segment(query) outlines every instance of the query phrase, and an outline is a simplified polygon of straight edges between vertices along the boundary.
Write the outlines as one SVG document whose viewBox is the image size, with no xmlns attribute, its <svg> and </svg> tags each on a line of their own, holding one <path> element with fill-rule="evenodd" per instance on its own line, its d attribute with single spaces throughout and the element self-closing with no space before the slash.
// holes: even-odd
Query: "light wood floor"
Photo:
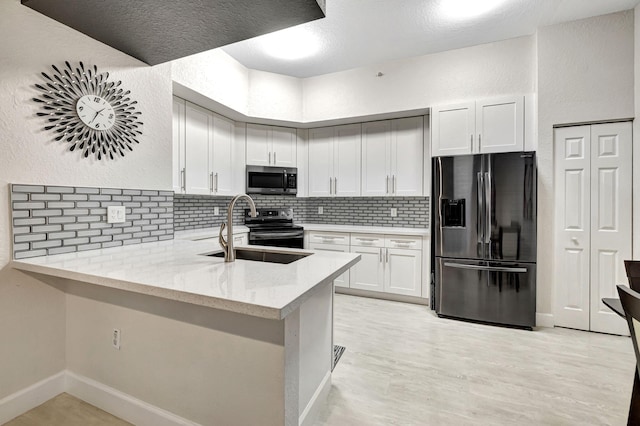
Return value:
<svg viewBox="0 0 640 426">
<path fill-rule="evenodd" d="M 316 425 L 520 425 L 625 425 L 635 366 L 632 343 L 629 338 L 557 328 L 525 331 L 440 319 L 426 307 L 343 295 L 335 295 L 335 343 L 347 348 L 332 376 L 332 390 Z"/>
<path fill-rule="evenodd" d="M 131 424 L 120 419 L 108 413 L 65 393 L 63 393 L 5 424 L 4 426 L 131 426 Z"/>
<path fill-rule="evenodd" d="M 437 318 L 427 307 L 344 295 L 335 295 L 335 343 L 348 347 L 332 374 L 332 388 L 327 402 L 322 409 L 317 426 L 437 425 L 625 425 L 635 363 L 631 340 L 627 338 L 558 328 L 532 332 L 488 326 Z M 5 426 L 105 426 L 130 424 L 66 394 L 62 394 L 10 422 Z"/>
</svg>

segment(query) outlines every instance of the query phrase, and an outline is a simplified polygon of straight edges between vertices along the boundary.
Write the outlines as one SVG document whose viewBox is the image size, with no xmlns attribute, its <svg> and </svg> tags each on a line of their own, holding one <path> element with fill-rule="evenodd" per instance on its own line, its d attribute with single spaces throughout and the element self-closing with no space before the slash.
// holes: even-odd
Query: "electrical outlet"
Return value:
<svg viewBox="0 0 640 426">
<path fill-rule="evenodd" d="M 319 206 L 318 209 L 318 214 L 322 215 L 323 213 L 323 206 Z"/>
<path fill-rule="evenodd" d="M 120 329 L 113 329 L 112 340 L 112 345 L 115 349 L 120 350 L 121 333 Z"/>
<path fill-rule="evenodd" d="M 214 208 L 214 216 L 218 216 L 220 213 L 219 208 L 220 207 L 216 206 Z"/>
<path fill-rule="evenodd" d="M 393 208 L 393 206 L 390 210 L 390 216 L 393 217 L 397 217 L 397 208 Z"/>
<path fill-rule="evenodd" d="M 121 223 L 125 222 L 126 216 L 126 211 L 124 206 L 107 206 L 107 223 Z"/>
</svg>

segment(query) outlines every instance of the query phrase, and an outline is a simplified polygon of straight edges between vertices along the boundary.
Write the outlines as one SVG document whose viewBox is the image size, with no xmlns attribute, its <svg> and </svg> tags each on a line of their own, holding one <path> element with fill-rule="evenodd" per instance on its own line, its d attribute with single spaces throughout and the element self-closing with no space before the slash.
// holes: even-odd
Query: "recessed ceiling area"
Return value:
<svg viewBox="0 0 640 426">
<path fill-rule="evenodd" d="M 324 17 L 324 0 L 275 0 L 265 1 L 243 0 L 26 0 L 21 0 L 22 4 L 150 65 L 154 65 L 209 50 L 260 35 L 269 33 Z"/>
<path fill-rule="evenodd" d="M 533 34 L 540 27 L 634 8 L 640 0 L 397 0 L 326 0 L 326 18 L 226 46 L 222 49 L 248 68 L 303 78 L 355 68 L 407 57 L 417 56 Z"/>
</svg>

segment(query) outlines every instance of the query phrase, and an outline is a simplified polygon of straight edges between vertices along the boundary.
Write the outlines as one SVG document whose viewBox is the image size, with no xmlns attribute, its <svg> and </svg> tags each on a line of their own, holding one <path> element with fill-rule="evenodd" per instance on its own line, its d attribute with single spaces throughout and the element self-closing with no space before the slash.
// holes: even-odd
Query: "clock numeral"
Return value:
<svg viewBox="0 0 640 426">
<path fill-rule="evenodd" d="M 101 98 L 99 97 L 95 97 L 94 100 L 95 103 L 100 102 Z"/>
<path fill-rule="evenodd" d="M 83 111 L 84 107 L 83 106 L 79 106 L 78 110 L 81 111 Z"/>
<path fill-rule="evenodd" d="M 115 114 L 110 114 L 108 118 L 111 119 L 113 119 L 114 115 Z"/>
<path fill-rule="evenodd" d="M 96 123 L 95 126 L 97 128 L 101 127 L 100 126 L 100 123 Z"/>
</svg>

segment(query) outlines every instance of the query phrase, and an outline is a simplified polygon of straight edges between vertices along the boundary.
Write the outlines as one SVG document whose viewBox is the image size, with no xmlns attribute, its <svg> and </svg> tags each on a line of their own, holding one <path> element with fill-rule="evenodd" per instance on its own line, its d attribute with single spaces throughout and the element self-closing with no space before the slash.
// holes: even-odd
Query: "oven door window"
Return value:
<svg viewBox="0 0 640 426">
<path fill-rule="evenodd" d="M 284 173 L 257 172 L 248 172 L 248 187 L 254 188 L 277 189 L 283 189 L 285 185 L 284 184 Z"/>
</svg>

